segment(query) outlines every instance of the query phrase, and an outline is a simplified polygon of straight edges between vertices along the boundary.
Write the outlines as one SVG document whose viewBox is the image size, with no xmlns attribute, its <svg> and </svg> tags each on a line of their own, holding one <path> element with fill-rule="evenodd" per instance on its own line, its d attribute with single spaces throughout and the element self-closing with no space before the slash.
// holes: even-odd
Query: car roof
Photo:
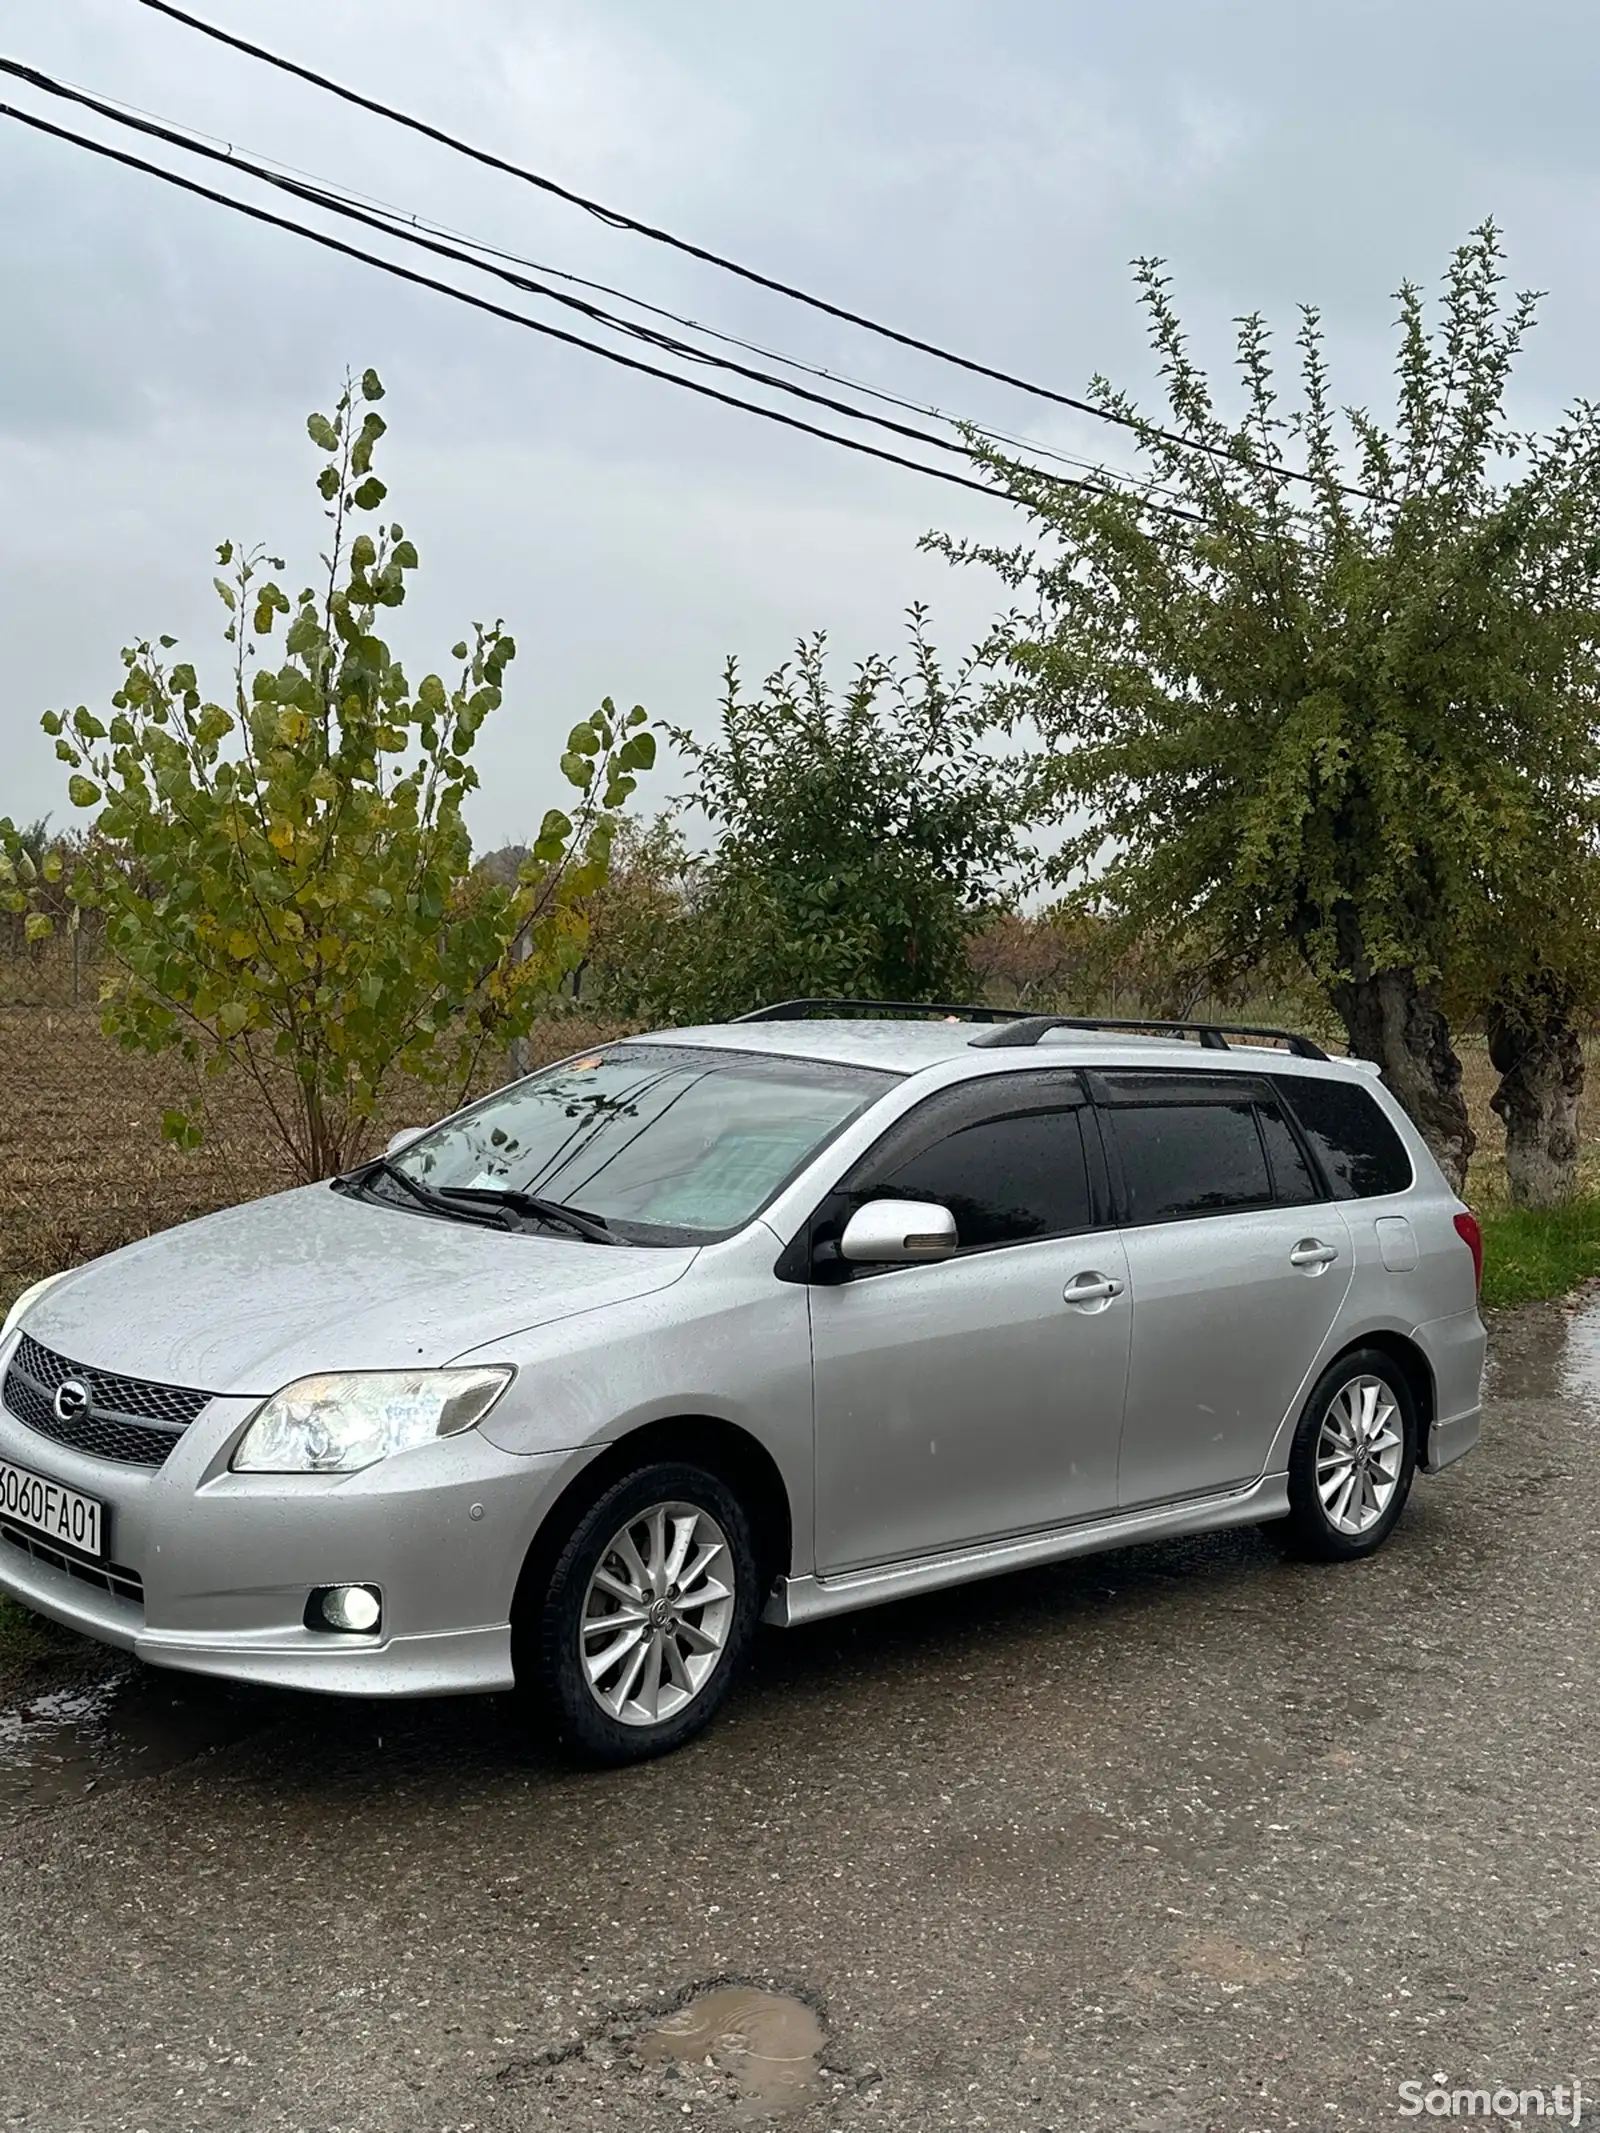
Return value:
<svg viewBox="0 0 1600 2133">
<path fill-rule="evenodd" d="M 1057 1029 L 1046 1032 L 1034 1045 L 1011 1047 L 974 1046 L 973 1039 L 996 1027 L 964 1019 L 820 1018 L 726 1023 L 651 1032 L 629 1042 L 691 1045 L 759 1055 L 870 1067 L 907 1075 L 958 1062 L 969 1063 L 975 1073 L 1017 1070 L 1049 1060 L 1099 1066 L 1173 1066 L 1215 1072 L 1289 1071 L 1347 1078 L 1351 1069 L 1362 1070 L 1365 1063 L 1353 1060 L 1309 1061 L 1277 1046 L 1234 1042 L 1226 1049 L 1209 1049 L 1185 1039 L 1107 1031 Z"/>
</svg>

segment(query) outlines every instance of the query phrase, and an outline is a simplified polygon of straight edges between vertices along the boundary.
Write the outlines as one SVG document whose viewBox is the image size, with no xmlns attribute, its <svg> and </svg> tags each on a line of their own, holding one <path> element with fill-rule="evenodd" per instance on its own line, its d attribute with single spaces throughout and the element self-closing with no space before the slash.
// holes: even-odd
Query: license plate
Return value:
<svg viewBox="0 0 1600 2133">
<path fill-rule="evenodd" d="M 96 1558 L 102 1557 L 103 1507 L 99 1502 L 76 1491 L 0 1460 L 0 1516 L 50 1541 Z"/>
</svg>

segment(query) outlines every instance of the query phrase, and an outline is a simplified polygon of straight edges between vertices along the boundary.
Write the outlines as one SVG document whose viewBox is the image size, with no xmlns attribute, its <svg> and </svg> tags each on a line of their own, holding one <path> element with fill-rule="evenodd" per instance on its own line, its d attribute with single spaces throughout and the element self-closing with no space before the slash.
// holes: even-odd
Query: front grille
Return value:
<svg viewBox="0 0 1600 2133">
<path fill-rule="evenodd" d="M 71 1576 L 143 1608 L 144 1597 L 142 1580 L 137 1572 L 112 1564 L 101 1565 L 87 1561 L 55 1546 L 41 1537 L 0 1519 L 0 1538 L 47 1566 L 65 1571 Z"/>
<path fill-rule="evenodd" d="M 93 1457 L 130 1464 L 161 1466 L 180 1436 L 212 1397 L 208 1392 L 150 1382 L 86 1367 L 49 1349 L 25 1333 L 20 1338 L 4 1380 L 3 1397 L 6 1408 L 27 1427 L 52 1440 Z M 61 1418 L 52 1404 L 57 1389 L 69 1379 L 82 1383 L 90 1397 L 84 1411 Z"/>
<path fill-rule="evenodd" d="M 166 1423 L 180 1430 L 188 1426 L 212 1397 L 209 1392 L 161 1384 L 93 1369 L 59 1355 L 24 1333 L 19 1341 L 13 1363 L 31 1377 L 50 1395 L 68 1378 L 77 1378 L 89 1387 L 95 1407 L 127 1417 L 142 1417 Z"/>
</svg>

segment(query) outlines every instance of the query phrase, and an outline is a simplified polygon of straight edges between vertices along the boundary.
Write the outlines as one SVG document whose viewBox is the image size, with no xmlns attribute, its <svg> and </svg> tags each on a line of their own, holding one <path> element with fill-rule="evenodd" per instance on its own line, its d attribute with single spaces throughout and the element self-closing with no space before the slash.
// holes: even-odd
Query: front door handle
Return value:
<svg viewBox="0 0 1600 2133">
<path fill-rule="evenodd" d="M 1289 1261 L 1292 1266 L 1303 1269 L 1319 1269 L 1336 1261 L 1339 1256 L 1337 1248 L 1314 1238 L 1309 1238 L 1301 1241 L 1289 1254 Z"/>
<path fill-rule="evenodd" d="M 1121 1280 L 1094 1272 L 1086 1272 L 1074 1278 L 1063 1290 L 1063 1300 L 1070 1305 L 1105 1304 L 1123 1293 L 1124 1284 Z"/>
</svg>

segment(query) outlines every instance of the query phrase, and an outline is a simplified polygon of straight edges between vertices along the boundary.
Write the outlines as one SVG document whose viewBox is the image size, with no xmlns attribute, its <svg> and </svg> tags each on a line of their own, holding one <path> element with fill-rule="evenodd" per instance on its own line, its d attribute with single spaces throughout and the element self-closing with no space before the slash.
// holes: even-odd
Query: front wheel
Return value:
<svg viewBox="0 0 1600 2133">
<path fill-rule="evenodd" d="M 641 1760 L 677 1748 L 708 1724 L 725 1699 L 753 1638 L 760 1607 L 755 1549 L 748 1517 L 738 1499 L 716 1475 L 687 1463 L 661 1461 L 617 1480 L 583 1515 L 558 1555 L 543 1595 L 530 1596 L 538 1617 L 518 1627 L 535 1688 L 565 1742 L 587 1760 L 615 1764 Z"/>
<path fill-rule="evenodd" d="M 1294 1553 L 1316 1560 L 1343 1561 L 1371 1555 L 1388 1537 L 1401 1515 L 1413 1479 L 1417 1452 L 1417 1418 L 1412 1392 L 1390 1358 L 1381 1351 L 1363 1348 L 1338 1359 L 1319 1379 L 1307 1403 L 1291 1449 L 1288 1472 L 1290 1512 L 1281 1534 Z"/>
</svg>

